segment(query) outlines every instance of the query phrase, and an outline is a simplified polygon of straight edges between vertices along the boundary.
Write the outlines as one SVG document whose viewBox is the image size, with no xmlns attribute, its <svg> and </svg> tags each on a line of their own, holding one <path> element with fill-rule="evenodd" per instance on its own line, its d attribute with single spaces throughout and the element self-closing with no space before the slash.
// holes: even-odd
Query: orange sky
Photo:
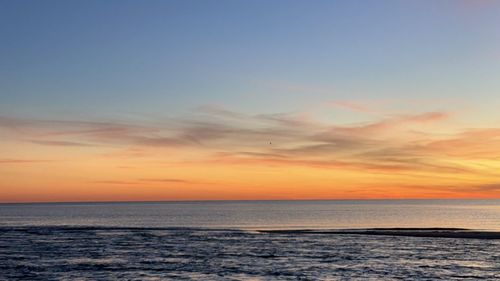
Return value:
<svg viewBox="0 0 500 281">
<path fill-rule="evenodd" d="M 500 198 L 500 1 L 460 0 L 428 1 L 251 1 L 110 1 L 3 1 L 0 7 L 0 202 L 155 200 L 401 198 Z"/>
<path fill-rule="evenodd" d="M 0 164 L 0 202 L 60 201 L 177 200 L 258 199 L 336 199 L 359 198 L 498 198 L 500 193 L 499 174 L 500 129 L 493 128 L 471 129 L 459 128 L 456 115 L 445 112 L 431 112 L 370 116 L 368 121 L 348 124 L 337 124 L 330 120 L 319 119 L 307 112 L 283 114 L 251 115 L 230 111 L 220 107 L 204 106 L 181 118 L 133 121 L 67 119 L 63 120 L 0 117 L 1 154 Z M 335 103 L 345 105 L 344 110 L 359 110 L 353 104 Z M 328 105 L 325 110 L 339 110 Z"/>
</svg>

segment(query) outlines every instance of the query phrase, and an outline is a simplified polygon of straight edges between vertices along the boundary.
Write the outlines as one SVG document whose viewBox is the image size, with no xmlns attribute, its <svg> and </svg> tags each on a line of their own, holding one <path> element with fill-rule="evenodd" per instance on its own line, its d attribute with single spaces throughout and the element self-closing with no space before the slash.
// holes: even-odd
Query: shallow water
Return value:
<svg viewBox="0 0 500 281">
<path fill-rule="evenodd" d="M 443 280 L 479 279 L 492 280 L 500 278 L 500 240 L 398 237 L 381 237 L 357 235 L 315 235 L 269 234 L 250 231 L 181 228 L 151 229 L 38 227 L 10 228 L 1 227 L 0 232 L 0 272 L 6 280 L 77 280 L 81 279 L 102 280 L 118 279 L 123 280 L 333 280 L 373 279 L 378 280 L 422 279 Z"/>
<path fill-rule="evenodd" d="M 456 227 L 482 230 L 500 230 L 500 200 L 405 200 L 391 201 L 377 200 L 373 201 L 291 201 L 100 203 L 20 204 L 0 204 L 0 280 L 368 280 L 491 280 L 500 279 L 500 240 L 379 236 L 352 234 L 304 234 L 299 232 L 261 233 L 256 229 L 326 229 L 392 227 Z"/>
</svg>

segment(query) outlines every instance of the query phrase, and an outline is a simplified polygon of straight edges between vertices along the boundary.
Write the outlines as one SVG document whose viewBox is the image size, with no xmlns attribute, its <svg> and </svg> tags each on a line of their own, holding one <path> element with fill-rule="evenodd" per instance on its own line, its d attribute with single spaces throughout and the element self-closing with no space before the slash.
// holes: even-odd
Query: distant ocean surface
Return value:
<svg viewBox="0 0 500 281">
<path fill-rule="evenodd" d="M 154 227 L 194 227 L 248 229 L 283 229 L 320 228 L 335 229 L 385 227 L 455 227 L 486 230 L 500 230 L 500 200 L 334 200 L 329 201 L 220 201 L 174 202 L 80 203 L 14 204 L 0 204 L 0 225 L 9 226 L 52 226 L 56 225 L 79 226 Z"/>
<path fill-rule="evenodd" d="M 412 227 L 421 228 L 434 227 L 461 228 L 496 231 L 500 230 L 500 200 L 340 200 L 336 201 L 231 201 L 183 202 L 87 203 L 7 204 L 0 204 L 0 280 L 286 280 L 471 280 L 475 279 L 500 280 L 500 240 L 382 236 L 339 234 L 262 233 L 257 230 L 276 229 L 350 229 Z"/>
</svg>

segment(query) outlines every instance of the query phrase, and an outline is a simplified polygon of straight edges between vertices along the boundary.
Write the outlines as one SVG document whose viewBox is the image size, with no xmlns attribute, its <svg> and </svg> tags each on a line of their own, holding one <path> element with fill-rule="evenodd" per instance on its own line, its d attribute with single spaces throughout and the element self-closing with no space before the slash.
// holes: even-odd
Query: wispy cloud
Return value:
<svg viewBox="0 0 500 281">
<path fill-rule="evenodd" d="M 488 184 L 483 184 L 470 186 L 463 188 L 465 191 L 469 191 L 486 192 L 488 193 L 493 192 L 500 192 L 500 183 L 490 183 Z"/>
<path fill-rule="evenodd" d="M 446 153 L 450 155 L 480 155 L 484 152 L 480 148 L 485 144 L 490 144 L 496 148 L 500 147 L 500 129 L 468 131 L 448 138 L 434 137 L 432 132 L 411 140 L 402 137 L 408 132 L 426 125 L 433 125 L 451 118 L 449 113 L 437 111 L 410 115 L 398 115 L 386 116 L 370 123 L 347 125 L 330 124 L 316 121 L 303 113 L 286 113 L 250 115 L 231 111 L 221 107 L 205 106 L 197 109 L 192 116 L 140 124 L 107 121 L 31 120 L 4 117 L 0 119 L 0 127 L 9 130 L 23 139 L 36 136 L 36 140 L 31 142 L 41 145 L 66 146 L 106 145 L 124 148 L 122 155 L 147 157 L 147 148 L 200 149 L 213 156 L 210 161 L 229 163 L 265 163 L 273 165 L 296 165 L 325 168 L 348 169 L 376 172 L 405 171 L 438 171 L 446 173 L 462 172 L 467 173 L 475 172 L 469 167 L 461 166 L 436 156 Z M 118 157 L 120 152 L 109 152 L 110 157 Z M 57 135 L 65 140 L 56 140 Z"/>
<path fill-rule="evenodd" d="M 138 178 L 140 179 L 130 180 L 96 180 L 90 181 L 88 182 L 93 184 L 118 185 L 140 185 L 151 184 L 172 183 L 177 183 L 186 184 L 195 183 L 192 181 L 183 179 L 171 178 Z"/>
<path fill-rule="evenodd" d="M 30 159 L 0 159 L 0 164 L 28 164 L 39 163 L 43 163 L 50 162 L 50 160 L 46 160 Z"/>
<path fill-rule="evenodd" d="M 77 142 L 73 141 L 65 141 L 37 140 L 31 140 L 30 142 L 37 144 L 43 145 L 54 146 L 60 146 L 79 147 L 77 146 L 85 147 L 94 146 L 94 145 L 86 143 Z"/>
<path fill-rule="evenodd" d="M 183 169 L 213 168 L 220 171 L 232 166 L 237 171 L 259 169 L 292 168 L 298 171 L 317 170 L 319 175 L 332 174 L 348 174 L 352 182 L 359 180 L 376 196 L 382 196 L 384 189 L 366 183 L 371 179 L 388 179 L 389 188 L 397 186 L 411 194 L 417 194 L 419 190 L 428 196 L 461 196 L 468 193 L 480 196 L 498 192 L 498 177 L 496 172 L 500 158 L 500 128 L 476 128 L 449 130 L 444 134 L 440 129 L 451 122 L 455 115 L 442 111 L 434 111 L 411 114 L 372 115 L 372 121 L 353 124 L 340 124 L 332 120 L 316 120 L 313 115 L 302 112 L 295 112 L 268 114 L 249 114 L 232 111 L 221 107 L 199 107 L 191 114 L 181 118 L 153 119 L 143 122 L 68 120 L 39 120 L 10 117 L 0 118 L 0 132 L 9 145 L 16 142 L 44 146 L 51 146 L 55 149 L 75 150 L 86 161 L 93 161 L 92 155 L 120 170 L 117 175 L 123 173 L 123 167 L 135 167 L 127 177 L 103 178 L 87 182 L 96 186 L 165 187 L 171 188 L 207 185 L 214 186 L 214 182 L 229 185 L 221 175 L 209 175 L 206 182 L 197 180 L 197 175 L 178 177 L 162 176 L 163 168 Z M 48 162 L 43 159 L 30 159 L 14 154 L 1 160 L 0 164 L 10 165 Z M 408 179 L 415 179 L 414 186 L 408 183 Z M 145 166 L 153 168 L 145 174 Z"/>
<path fill-rule="evenodd" d="M 89 181 L 89 183 L 96 184 L 113 185 L 134 185 L 138 184 L 138 182 L 130 181 L 111 180 L 110 180 L 98 180 L 94 181 Z"/>
<path fill-rule="evenodd" d="M 355 126 L 336 127 L 335 130 L 347 133 L 356 134 L 376 134 L 385 131 L 395 129 L 402 126 L 423 124 L 437 122 L 442 121 L 449 118 L 449 114 L 445 112 L 427 112 L 422 114 L 412 115 L 407 115 L 395 116 L 383 119 L 383 120 L 363 125 Z"/>
<path fill-rule="evenodd" d="M 457 134 L 451 136 L 445 139 L 432 140 L 418 148 L 422 151 L 426 151 L 435 155 L 442 155 L 472 159 L 500 159 L 500 128 L 490 128 L 486 129 L 469 129 Z"/>
<path fill-rule="evenodd" d="M 329 103 L 329 105 L 338 108 L 345 109 L 356 112 L 364 113 L 368 113 L 372 114 L 377 112 L 376 111 L 372 106 L 358 102 L 345 100 L 341 100 L 339 101 L 333 101 Z"/>
<path fill-rule="evenodd" d="M 192 183 L 192 181 L 182 179 L 172 178 L 143 178 L 138 180 L 141 182 L 158 183 Z"/>
<path fill-rule="evenodd" d="M 493 199 L 498 198 L 498 193 L 496 197 L 492 197 L 492 194 L 495 194 L 500 191 L 500 183 L 493 182 L 495 183 L 487 183 L 483 184 L 471 183 L 444 184 L 424 184 L 426 185 L 418 184 L 407 184 L 403 183 L 399 185 L 399 187 L 408 190 L 412 190 L 420 192 L 425 194 L 427 192 L 454 197 L 457 195 L 464 195 L 468 197 L 484 194 L 485 198 L 491 198 Z"/>
</svg>

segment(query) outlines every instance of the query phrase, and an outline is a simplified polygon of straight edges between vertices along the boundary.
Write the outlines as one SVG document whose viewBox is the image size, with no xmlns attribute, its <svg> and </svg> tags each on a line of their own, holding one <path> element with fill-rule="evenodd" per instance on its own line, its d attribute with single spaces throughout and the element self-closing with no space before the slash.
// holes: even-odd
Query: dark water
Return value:
<svg viewBox="0 0 500 281">
<path fill-rule="evenodd" d="M 498 230 L 500 225 L 499 201 L 347 201 L 253 202 L 74 204 L 36 204 L 0 205 L 0 280 L 367 280 L 496 280 L 500 279 L 500 240 L 379 236 L 341 234 L 333 235 L 304 235 L 293 233 L 259 233 L 256 229 L 312 228 L 417 227 L 459 227 Z"/>
<path fill-rule="evenodd" d="M 302 236 L 281 234 L 263 234 L 249 231 L 193 229 L 150 229 L 29 227 L 20 229 L 0 228 L 0 271 L 5 279 L 10 280 L 18 278 L 29 280 L 75 280 L 81 279 L 102 280 L 158 280 L 162 279 L 181 280 L 335 280 L 370 279 L 387 280 L 400 279 L 431 280 L 476 279 L 494 280 L 500 278 L 500 240 L 452 239 L 430 239 L 410 237 L 386 237 L 339 235 Z"/>
</svg>

